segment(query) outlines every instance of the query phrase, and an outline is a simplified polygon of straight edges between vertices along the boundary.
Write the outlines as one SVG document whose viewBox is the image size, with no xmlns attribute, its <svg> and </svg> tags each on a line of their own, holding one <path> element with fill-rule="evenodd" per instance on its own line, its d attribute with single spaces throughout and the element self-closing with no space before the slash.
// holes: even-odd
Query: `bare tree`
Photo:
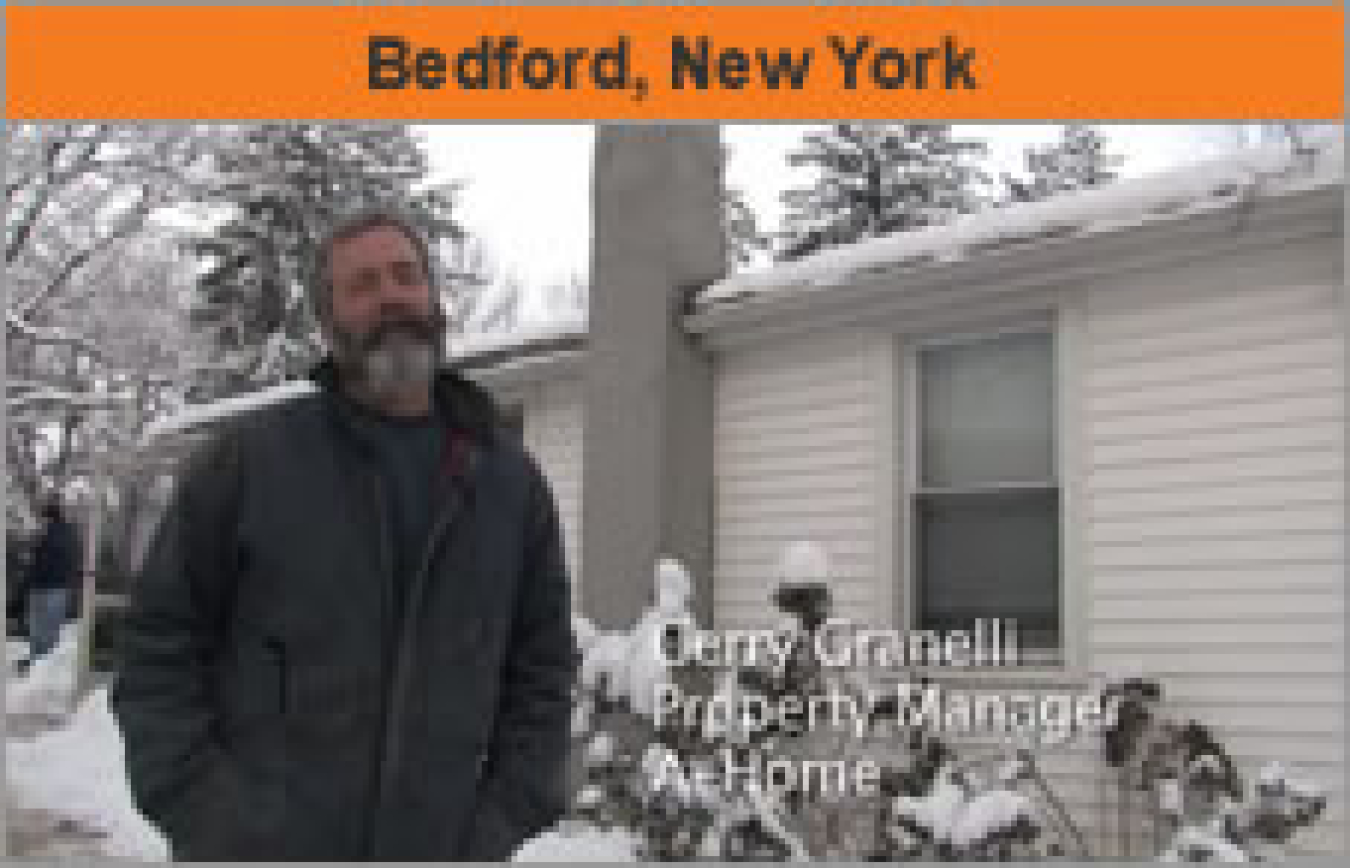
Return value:
<svg viewBox="0 0 1350 868">
<path fill-rule="evenodd" d="M 123 378 L 100 333 L 118 302 L 102 290 L 111 270 L 146 229 L 151 215 L 174 203 L 189 199 L 202 171 L 208 141 L 202 128 L 82 124 L 11 126 L 7 136 L 5 256 L 8 292 L 5 309 L 8 425 L 6 439 L 11 518 L 24 521 L 44 489 L 64 483 L 76 465 L 81 429 L 92 412 L 137 400 L 137 389 Z"/>
</svg>

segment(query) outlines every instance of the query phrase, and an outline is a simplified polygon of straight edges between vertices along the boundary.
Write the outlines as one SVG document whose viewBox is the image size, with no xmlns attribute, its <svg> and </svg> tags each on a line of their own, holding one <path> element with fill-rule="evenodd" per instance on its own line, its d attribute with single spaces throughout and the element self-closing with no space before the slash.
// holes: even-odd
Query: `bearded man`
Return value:
<svg viewBox="0 0 1350 868">
<path fill-rule="evenodd" d="M 446 327 L 430 246 L 412 222 L 393 212 L 367 210 L 337 225 L 318 248 L 312 292 L 329 353 L 311 373 L 315 392 L 229 418 L 187 464 L 137 578 L 124 628 L 112 703 L 124 737 L 128 779 L 138 808 L 166 834 L 175 858 L 189 860 L 505 860 L 524 839 L 554 823 L 565 807 L 568 728 L 578 659 L 558 511 L 549 483 L 486 391 L 447 366 L 443 357 Z"/>
</svg>

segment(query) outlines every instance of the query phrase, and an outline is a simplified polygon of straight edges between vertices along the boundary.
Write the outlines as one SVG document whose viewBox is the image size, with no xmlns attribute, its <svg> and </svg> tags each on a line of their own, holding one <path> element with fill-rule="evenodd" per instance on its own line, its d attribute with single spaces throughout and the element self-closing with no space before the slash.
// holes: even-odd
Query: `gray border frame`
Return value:
<svg viewBox="0 0 1350 868">
<path fill-rule="evenodd" d="M 1040 5 L 1098 5 L 1102 6 L 1133 5 L 1202 5 L 1220 8 L 1227 6 L 1276 5 L 1249 0 L 1240 0 L 1236 2 L 1222 3 L 1217 0 L 1193 0 L 1189 3 L 1130 3 L 1118 0 L 1088 4 L 1076 4 L 1061 0 L 1040 0 Z M 1343 332 L 1346 336 L 1346 400 L 1350 405 L 1350 285 L 1343 285 Z M 514 4 L 503 2 L 477 4 L 482 6 L 505 5 L 595 5 L 670 6 L 733 5 L 729 4 L 706 4 L 633 2 L 614 4 L 588 2 L 575 4 L 546 3 L 529 0 Z M 980 3 L 960 2 L 943 4 L 933 3 L 855 3 L 829 2 L 818 5 L 894 6 L 899 10 L 906 6 L 1021 5 L 1008 3 L 986 2 Z M 339 6 L 346 5 L 390 6 L 421 5 L 461 5 L 457 4 L 422 4 L 397 0 L 366 4 L 352 3 L 325 3 L 320 0 L 293 0 L 289 5 Z M 77 0 L 56 0 L 50 3 L 41 3 L 34 0 L 15 0 L 7 5 L 16 6 L 65 5 L 128 5 L 111 3 L 100 0 L 87 0 L 83 4 Z M 7 794 L 0 793 L 0 852 L 8 855 Z M 1334 857 L 1320 858 L 1307 858 L 1292 860 L 1290 864 L 1311 865 L 1340 865 L 1341 861 Z M 7 70 L 0 68 L 0 98 L 7 94 Z M 236 5 L 282 5 L 282 4 L 234 1 L 214 4 L 223 6 Z M 7 35 L 5 8 L 0 7 L 0 36 Z M 1299 4 L 1313 6 L 1345 6 L 1342 2 L 1321 1 Z M 798 2 L 787 4 L 770 4 L 760 0 L 753 0 L 743 5 L 811 5 Z M 1344 485 L 1350 491 L 1350 461 L 1346 461 Z M 6 116 L 0 119 L 0 129 L 4 130 L 7 142 L 9 121 Z M 1350 794 L 1350 769 L 1348 769 L 1342 792 Z M 7 728 L 3 719 L 4 715 L 0 714 L 0 735 L 7 737 Z M 1298 120 L 1319 121 L 1345 120 L 1341 118 L 1307 118 Z M 798 123 L 811 120 L 805 118 L 796 120 L 780 120 L 775 123 Z M 1343 644 L 1342 653 L 1350 663 L 1350 649 Z M 470 120 L 461 121 L 444 120 L 438 123 L 474 123 Z M 1104 862 L 1100 864 L 1117 864 L 1126 865 L 1139 864 L 1130 862 Z M 1034 120 L 1050 123 L 1057 122 L 1052 118 L 1039 118 Z M 1350 236 L 1346 236 L 1345 251 L 1350 253 Z M 1345 203 L 1350 206 L 1350 188 L 1345 193 Z M 633 121 L 621 123 L 663 123 L 659 121 Z M 0 377 L 7 377 L 7 372 L 0 366 Z M 581 123 L 585 120 L 573 119 L 566 123 Z M 1160 124 L 1186 123 L 1182 121 L 1160 122 Z M 950 118 L 950 122 L 963 122 L 960 118 Z M 537 123 L 562 123 L 562 121 L 541 121 Z M 1350 543 L 1350 528 L 1346 533 L 1347 543 Z M 699 123 L 707 121 L 688 121 L 676 123 Z M 1343 704 L 1350 701 L 1350 697 L 1343 696 Z M 174 119 L 165 119 L 162 123 L 173 123 Z M 1222 119 L 1206 119 L 1213 122 L 1222 122 Z M 1145 119 L 1137 119 L 1142 123 L 1150 123 Z M 8 680 L 8 671 L 1 678 Z M 493 123 L 508 123 L 496 119 Z M 531 121 L 516 121 L 527 125 Z"/>
</svg>

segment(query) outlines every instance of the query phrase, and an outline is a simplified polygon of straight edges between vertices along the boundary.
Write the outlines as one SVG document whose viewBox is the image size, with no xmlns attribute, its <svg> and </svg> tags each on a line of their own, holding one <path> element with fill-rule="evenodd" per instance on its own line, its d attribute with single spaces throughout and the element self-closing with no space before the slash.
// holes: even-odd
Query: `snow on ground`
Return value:
<svg viewBox="0 0 1350 868">
<path fill-rule="evenodd" d="M 32 824 L 30 848 L 38 855 L 81 855 L 140 861 L 168 861 L 166 840 L 135 809 L 125 776 L 123 744 L 105 686 L 91 692 L 72 710 L 78 632 L 69 624 L 54 652 L 35 662 L 23 676 L 13 672 L 13 661 L 26 655 L 26 644 L 12 641 L 5 646 L 10 667 L 5 712 L 11 721 L 38 725 L 33 736 L 6 740 L 6 796 L 9 804 Z M 592 862 L 637 861 L 638 839 L 626 829 L 609 831 L 566 822 L 526 843 L 516 855 L 516 861 L 569 861 Z"/>
<path fill-rule="evenodd" d="M 557 828 L 549 830 L 525 843 L 515 854 L 512 861 L 524 862 L 638 862 L 638 839 L 631 831 L 622 829 L 602 830 L 592 826 L 565 824 Z"/>
<path fill-rule="evenodd" d="M 100 849 L 111 858 L 145 861 L 167 861 L 166 842 L 134 808 L 125 777 L 121 735 L 110 709 L 106 688 L 99 688 L 88 695 L 63 726 L 43 731 L 31 739 L 11 739 L 5 744 L 9 803 L 26 809 L 50 812 L 81 826 L 101 831 Z"/>
<path fill-rule="evenodd" d="M 113 858 L 164 861 L 168 850 L 159 835 L 134 809 L 126 782 L 120 732 L 109 707 L 106 687 L 91 692 L 73 708 L 78 648 L 78 625 L 71 623 L 63 627 L 59 643 L 51 653 L 39 659 L 21 676 L 10 666 L 5 695 L 5 713 L 11 729 L 5 747 L 7 800 L 11 806 L 32 816 L 51 816 L 60 824 L 55 831 L 38 832 L 39 838 L 52 834 L 83 840 L 85 848 L 95 846 L 98 854 Z M 11 662 L 21 644 L 10 640 L 5 647 Z M 46 843 L 44 852 L 51 852 L 61 841 Z M 15 731 L 33 731 L 29 737 L 15 737 Z"/>
<path fill-rule="evenodd" d="M 63 627 L 56 647 L 46 655 L 36 660 L 23 675 L 16 674 L 11 664 L 6 682 L 5 711 L 7 716 L 32 715 L 36 716 L 59 717 L 68 713 L 74 688 L 78 655 L 78 625 L 72 622 Z"/>
<path fill-rule="evenodd" d="M 26 639 L 11 637 L 7 637 L 5 646 L 6 658 L 6 672 L 12 675 L 15 671 L 18 661 L 28 658 L 29 653 L 29 645 Z"/>
</svg>

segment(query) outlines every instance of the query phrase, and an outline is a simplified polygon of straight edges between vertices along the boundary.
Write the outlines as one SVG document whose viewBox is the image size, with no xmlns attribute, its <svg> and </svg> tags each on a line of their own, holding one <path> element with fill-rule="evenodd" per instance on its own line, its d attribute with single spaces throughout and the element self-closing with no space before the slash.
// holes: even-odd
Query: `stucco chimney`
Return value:
<svg viewBox="0 0 1350 868">
<path fill-rule="evenodd" d="M 594 214 L 584 435 L 581 610 L 600 627 L 629 627 L 652 597 L 654 570 L 660 556 L 679 558 L 693 575 L 697 618 L 706 625 L 711 611 L 712 455 L 711 382 L 708 360 L 682 330 L 682 312 L 687 294 L 721 277 L 726 270 L 722 224 L 722 149 L 717 125 L 643 125 L 600 125 L 593 169 Z"/>
</svg>

